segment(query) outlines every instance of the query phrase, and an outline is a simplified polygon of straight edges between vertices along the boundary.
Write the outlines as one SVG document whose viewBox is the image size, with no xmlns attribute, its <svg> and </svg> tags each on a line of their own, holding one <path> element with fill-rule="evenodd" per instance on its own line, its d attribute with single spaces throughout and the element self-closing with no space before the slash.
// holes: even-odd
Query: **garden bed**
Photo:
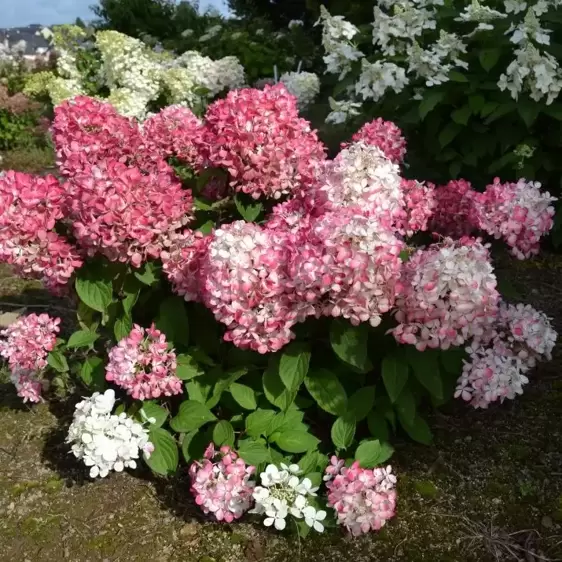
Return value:
<svg viewBox="0 0 562 562">
<path fill-rule="evenodd" d="M 22 405 L 11 385 L 3 383 L 0 393 L 0 538 L 3 560 L 148 561 L 257 561 L 316 560 L 477 562 L 520 560 L 527 562 L 562 558 L 562 398 L 561 351 L 558 345 L 552 362 L 540 364 L 521 398 L 477 412 L 459 403 L 430 417 L 436 443 L 431 448 L 398 441 L 392 463 L 399 475 L 397 516 L 380 532 L 353 539 L 339 531 L 301 541 L 265 529 L 248 517 L 235 525 L 209 523 L 194 504 L 185 472 L 173 481 L 153 478 L 148 471 L 131 474 L 112 474 L 108 479 L 89 481 L 83 466 L 70 455 L 64 441 L 75 399 L 31 408 Z M 504 270 L 526 301 L 552 315 L 557 331 L 562 327 L 562 301 L 557 283 L 562 263 L 559 257 L 545 254 L 542 259 L 512 263 Z M 17 304 L 49 305 L 35 284 L 10 279 L 10 272 L 2 270 L 0 312 L 17 311 Z"/>
</svg>

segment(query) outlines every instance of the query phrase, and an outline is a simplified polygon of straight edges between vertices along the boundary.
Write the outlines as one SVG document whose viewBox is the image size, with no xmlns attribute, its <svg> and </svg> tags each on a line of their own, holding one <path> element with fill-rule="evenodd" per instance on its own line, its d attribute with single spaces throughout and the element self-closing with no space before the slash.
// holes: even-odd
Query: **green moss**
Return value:
<svg viewBox="0 0 562 562">
<path fill-rule="evenodd" d="M 242 545 L 247 543 L 248 541 L 247 537 L 238 533 L 235 532 L 230 535 L 230 539 L 233 544 L 240 544 Z"/>
<path fill-rule="evenodd" d="M 86 544 L 86 549 L 97 551 L 103 554 L 108 554 L 114 550 L 114 546 L 112 538 L 108 535 L 99 535 L 89 540 Z"/>
<path fill-rule="evenodd" d="M 199 562 L 215 562 L 217 561 L 213 558 L 205 555 L 200 558 L 199 557 Z"/>
<path fill-rule="evenodd" d="M 62 489 L 64 484 L 62 480 L 60 478 L 54 477 L 48 480 L 43 486 L 44 490 L 49 493 L 54 493 L 58 492 Z"/>
<path fill-rule="evenodd" d="M 41 483 L 37 481 L 25 481 L 15 484 L 12 488 L 10 493 L 14 496 L 18 496 L 30 490 L 40 487 Z"/>
<path fill-rule="evenodd" d="M 439 495 L 439 491 L 435 484 L 428 480 L 421 480 L 414 483 L 415 490 L 424 498 L 434 498 Z"/>
<path fill-rule="evenodd" d="M 55 516 L 49 516 L 41 518 L 30 516 L 24 519 L 20 524 L 20 531 L 23 535 L 31 538 L 35 541 L 49 541 L 57 534 L 53 532 L 53 527 L 60 523 L 62 517 L 57 515 Z"/>
</svg>

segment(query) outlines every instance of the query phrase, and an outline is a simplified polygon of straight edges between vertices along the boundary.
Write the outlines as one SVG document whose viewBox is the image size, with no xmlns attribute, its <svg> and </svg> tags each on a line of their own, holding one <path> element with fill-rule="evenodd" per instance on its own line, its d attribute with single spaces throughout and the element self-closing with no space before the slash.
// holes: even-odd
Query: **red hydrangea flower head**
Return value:
<svg viewBox="0 0 562 562">
<path fill-rule="evenodd" d="M 206 157 L 211 166 L 223 168 L 230 173 L 230 186 L 257 199 L 263 196 L 277 199 L 284 195 L 290 194 L 314 181 L 319 165 L 325 158 L 325 149 L 308 122 L 298 116 L 296 100 L 281 83 L 274 86 L 266 85 L 263 90 L 249 88 L 230 91 L 225 98 L 214 102 L 208 107 L 205 119 L 205 132 L 201 148 L 202 155 Z"/>
</svg>

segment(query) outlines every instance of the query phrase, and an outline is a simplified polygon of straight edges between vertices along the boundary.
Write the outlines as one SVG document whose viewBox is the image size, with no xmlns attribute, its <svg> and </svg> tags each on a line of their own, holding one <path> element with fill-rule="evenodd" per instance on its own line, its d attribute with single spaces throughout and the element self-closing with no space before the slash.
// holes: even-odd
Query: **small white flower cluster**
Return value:
<svg viewBox="0 0 562 562">
<path fill-rule="evenodd" d="M 326 517 L 326 512 L 322 510 L 317 510 L 310 502 L 309 498 L 316 496 L 317 487 L 313 487 L 312 482 L 307 478 L 299 479 L 300 469 L 296 464 L 287 465 L 280 463 L 281 470 L 276 466 L 271 464 L 266 467 L 265 471 L 260 474 L 262 485 L 254 487 L 253 496 L 256 505 L 250 513 L 265 514 L 264 526 L 273 526 L 278 530 L 286 529 L 286 516 L 290 515 L 298 519 L 304 519 L 306 525 L 321 533 L 325 530 L 322 522 Z"/>
<path fill-rule="evenodd" d="M 89 398 L 83 400 L 76 405 L 73 421 L 70 426 L 66 442 L 72 444 L 71 451 L 78 459 L 82 459 L 86 466 L 90 467 L 89 477 L 106 477 L 111 470 L 120 472 L 127 468 L 136 468 L 136 461 L 139 457 L 139 451 L 143 451 L 148 458 L 155 447 L 148 441 L 148 431 L 140 423 L 136 422 L 123 413 L 116 415 L 111 414 L 115 403 L 115 393 L 111 389 L 102 394 L 96 392 Z"/>
<path fill-rule="evenodd" d="M 320 81 L 318 77 L 315 73 L 305 72 L 289 72 L 284 74 L 280 77 L 280 81 L 286 86 L 287 90 L 297 98 L 299 107 L 302 110 L 306 109 L 316 98 L 320 91 Z"/>
<path fill-rule="evenodd" d="M 331 97 L 329 99 L 329 103 L 331 111 L 325 119 L 326 123 L 339 124 L 345 123 L 347 120 L 360 114 L 361 103 L 348 100 L 344 100 L 338 101 Z"/>
<path fill-rule="evenodd" d="M 288 28 L 291 29 L 302 27 L 304 24 L 305 23 L 301 20 L 290 20 L 288 24 Z"/>
</svg>

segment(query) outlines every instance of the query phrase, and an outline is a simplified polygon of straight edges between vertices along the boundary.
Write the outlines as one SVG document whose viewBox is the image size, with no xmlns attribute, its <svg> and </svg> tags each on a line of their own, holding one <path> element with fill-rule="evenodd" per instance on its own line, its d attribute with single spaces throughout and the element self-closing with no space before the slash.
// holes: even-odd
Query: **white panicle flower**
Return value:
<svg viewBox="0 0 562 562">
<path fill-rule="evenodd" d="M 363 58 L 364 54 L 353 46 L 351 43 L 342 43 L 333 44 L 330 50 L 326 49 L 327 54 L 323 56 L 323 60 L 326 65 L 326 73 L 336 74 L 339 73 L 339 79 L 342 80 L 351 69 L 352 63 Z"/>
<path fill-rule="evenodd" d="M 418 77 L 424 79 L 427 87 L 441 84 L 449 80 L 448 74 L 452 70 L 453 65 L 449 63 L 445 63 L 442 49 L 437 43 L 428 49 L 423 49 L 416 41 L 408 47 L 408 71 L 413 73 Z"/>
<path fill-rule="evenodd" d="M 360 114 L 361 103 L 355 102 L 348 100 L 337 101 L 330 97 L 329 100 L 329 104 L 332 111 L 330 113 L 325 120 L 326 123 L 339 124 L 345 123 L 348 119 L 356 116 Z"/>
<path fill-rule="evenodd" d="M 190 29 L 185 29 L 181 34 L 182 37 L 185 38 L 190 37 L 194 34 L 194 30 Z"/>
<path fill-rule="evenodd" d="M 317 511 L 309 502 L 308 498 L 314 496 L 317 488 L 312 486 L 312 482 L 307 478 L 301 480 L 295 475 L 301 472 L 298 465 L 286 465 L 281 463 L 281 470 L 276 466 L 271 464 L 266 467 L 265 471 L 260 474 L 262 485 L 254 487 L 253 496 L 255 503 L 255 508 L 249 513 L 265 514 L 264 526 L 273 526 L 280 531 L 286 527 L 286 519 L 288 515 L 300 519 L 304 517 L 306 524 L 321 533 L 324 529 L 321 522 L 326 516 L 325 512 Z"/>
<path fill-rule="evenodd" d="M 370 64 L 366 59 L 362 59 L 362 71 L 358 81 L 355 86 L 356 94 L 362 96 L 364 100 L 371 99 L 377 101 L 383 97 L 387 90 L 392 90 L 396 93 L 400 93 L 409 82 L 405 74 L 405 70 L 393 63 L 378 61 Z"/>
<path fill-rule="evenodd" d="M 454 21 L 468 22 L 488 23 L 498 19 L 502 19 L 508 16 L 503 13 L 483 5 L 477 0 L 472 0 L 470 4 L 466 6 L 459 16 Z M 493 26 L 482 28 L 483 29 L 493 29 Z"/>
<path fill-rule="evenodd" d="M 139 451 L 143 451 L 147 457 L 155 449 L 148 439 L 148 430 L 130 418 L 124 413 L 117 415 L 111 415 L 115 402 L 115 393 L 111 389 L 102 394 L 96 393 L 76 405 L 74 416 L 65 443 L 72 443 L 71 451 L 78 459 L 82 459 L 86 466 L 90 467 L 89 477 L 106 477 L 111 470 L 120 472 L 127 468 L 136 468 L 136 461 L 139 457 Z"/>
<path fill-rule="evenodd" d="M 319 24 L 323 24 L 323 45 L 344 40 L 351 40 L 359 32 L 358 28 L 349 22 L 342 16 L 332 16 L 324 6 L 320 6 L 321 13 L 319 19 L 315 25 Z"/>
<path fill-rule="evenodd" d="M 314 100 L 320 91 L 320 80 L 316 74 L 307 72 L 290 72 L 282 75 L 280 81 L 286 86 L 287 90 L 297 98 L 299 107 L 302 110 L 307 108 Z"/>
<path fill-rule="evenodd" d="M 304 26 L 304 22 L 301 20 L 291 20 L 288 25 L 288 29 L 292 29 Z"/>
<path fill-rule="evenodd" d="M 521 44 L 528 41 L 533 40 L 540 44 L 549 45 L 550 43 L 550 39 L 549 35 L 552 31 L 541 28 L 540 23 L 532 9 L 527 11 L 527 12 L 523 21 L 518 26 L 514 27 L 512 26 L 507 32 L 507 34 L 512 33 L 510 41 L 516 44 Z"/>
<path fill-rule="evenodd" d="M 47 27 L 45 27 L 40 30 L 41 37 L 42 36 L 45 40 L 49 41 L 52 39 L 53 35 L 53 33 L 51 29 Z"/>
<path fill-rule="evenodd" d="M 512 14 L 517 14 L 524 11 L 527 7 L 527 2 L 519 0 L 504 0 L 504 7 L 507 14 L 514 13 Z"/>
</svg>

